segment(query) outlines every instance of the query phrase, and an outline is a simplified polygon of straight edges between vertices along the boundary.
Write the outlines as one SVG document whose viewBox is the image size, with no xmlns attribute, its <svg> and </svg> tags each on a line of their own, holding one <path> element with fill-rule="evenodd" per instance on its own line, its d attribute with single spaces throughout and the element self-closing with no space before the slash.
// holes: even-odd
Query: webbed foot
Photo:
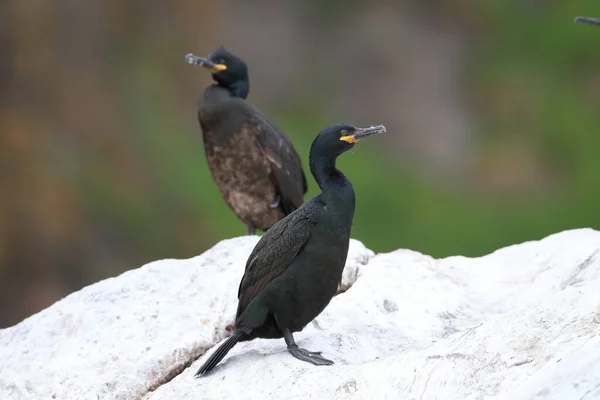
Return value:
<svg viewBox="0 0 600 400">
<path fill-rule="evenodd" d="M 288 347 L 288 351 L 296 358 L 302 361 L 308 362 L 312 364 L 317 366 L 324 365 L 333 365 L 334 362 L 321 356 L 321 352 L 314 352 L 301 348 L 294 344 L 294 345 Z"/>
<path fill-rule="evenodd" d="M 289 329 L 283 329 L 283 335 L 289 351 L 294 357 L 302 361 L 308 362 L 312 364 L 317 366 L 324 365 L 330 365 L 334 364 L 334 362 L 321 356 L 321 352 L 319 351 L 314 352 L 298 347 L 295 342 L 293 335 Z"/>
</svg>

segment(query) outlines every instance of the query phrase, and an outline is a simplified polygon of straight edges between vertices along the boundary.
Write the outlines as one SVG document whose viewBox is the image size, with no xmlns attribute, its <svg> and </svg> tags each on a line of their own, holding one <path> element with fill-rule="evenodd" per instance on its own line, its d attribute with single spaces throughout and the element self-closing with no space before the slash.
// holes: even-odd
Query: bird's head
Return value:
<svg viewBox="0 0 600 400">
<path fill-rule="evenodd" d="M 196 56 L 190 53 L 185 56 L 186 61 L 191 64 L 202 66 L 211 73 L 214 80 L 221 85 L 228 88 L 233 89 L 241 82 L 248 83 L 248 72 L 246 63 L 240 58 L 234 55 L 222 46 L 210 53 L 206 58 Z"/>
<path fill-rule="evenodd" d="M 372 126 L 367 128 L 359 128 L 349 124 L 338 124 L 326 128 L 319 133 L 313 143 L 310 151 L 321 156 L 336 157 L 350 149 L 363 138 L 387 131 L 383 125 Z"/>
</svg>

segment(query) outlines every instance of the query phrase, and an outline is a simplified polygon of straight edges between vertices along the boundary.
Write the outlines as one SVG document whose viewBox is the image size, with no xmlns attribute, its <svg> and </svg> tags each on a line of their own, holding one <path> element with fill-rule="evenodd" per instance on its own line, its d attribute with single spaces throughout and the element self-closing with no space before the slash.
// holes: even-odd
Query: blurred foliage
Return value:
<svg viewBox="0 0 600 400">
<path fill-rule="evenodd" d="M 82 286 L 159 258 L 187 258 L 201 253 L 221 239 L 242 235 L 246 231 L 220 198 L 207 167 L 195 114 L 195 99 L 210 80 L 182 62 L 185 53 L 229 43 L 228 27 L 236 23 L 230 11 L 241 3 L 132 1 L 128 2 L 19 2 L 15 0 L 0 4 L 0 178 L 0 326 L 12 324 Z M 432 23 L 453 24 L 468 33 L 469 49 L 464 56 L 461 86 L 478 130 L 473 145 L 476 156 L 468 169 L 451 178 L 413 167 L 376 139 L 365 141 L 339 160 L 339 167 L 350 177 L 358 194 L 353 236 L 377 252 L 408 248 L 439 257 L 458 254 L 476 257 L 506 245 L 539 238 L 568 228 L 600 227 L 600 168 L 598 127 L 600 123 L 600 28 L 572 23 L 574 15 L 600 16 L 593 1 L 428 2 L 376 3 Z M 333 118 L 326 100 L 308 84 L 306 93 L 290 94 L 286 107 L 260 100 L 261 87 L 252 85 L 250 99 L 287 132 L 307 165 L 308 151 L 315 134 L 325 126 L 342 121 Z M 352 13 L 366 12 L 371 2 L 310 2 L 306 12 L 328 25 Z M 309 178 L 309 196 L 319 192 L 314 180 Z M 314 55 L 328 52 L 314 43 Z M 328 80 L 319 73 L 317 83 Z M 254 21 L 257 30 L 263 21 Z"/>
</svg>

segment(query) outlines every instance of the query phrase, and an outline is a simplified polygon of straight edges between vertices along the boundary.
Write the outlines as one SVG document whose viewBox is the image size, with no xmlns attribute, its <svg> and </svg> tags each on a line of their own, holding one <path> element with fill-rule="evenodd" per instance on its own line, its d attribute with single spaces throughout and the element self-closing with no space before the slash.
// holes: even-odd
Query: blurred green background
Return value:
<svg viewBox="0 0 600 400">
<path fill-rule="evenodd" d="M 340 168 L 352 179 L 358 197 L 353 236 L 378 253 L 405 247 L 439 257 L 454 255 L 479 256 L 501 247 L 575 227 L 600 227 L 600 27 L 572 23 L 574 15 L 600 16 L 597 0 L 500 2 L 412 0 L 396 1 L 237 0 L 221 1 L 74 1 L 11 0 L 0 2 L 0 327 L 11 325 L 83 286 L 153 260 L 196 256 L 223 239 L 245 234 L 245 229 L 222 201 L 207 169 L 196 113 L 196 99 L 211 80 L 206 72 L 183 61 L 185 53 L 205 54 L 222 44 L 248 62 L 251 82 L 250 100 L 289 134 L 307 167 L 309 144 L 320 129 L 333 123 L 346 122 L 361 126 L 384 123 L 389 133 L 362 143 L 338 161 Z M 317 186 L 309 176 L 309 195 L 317 194 Z"/>
</svg>

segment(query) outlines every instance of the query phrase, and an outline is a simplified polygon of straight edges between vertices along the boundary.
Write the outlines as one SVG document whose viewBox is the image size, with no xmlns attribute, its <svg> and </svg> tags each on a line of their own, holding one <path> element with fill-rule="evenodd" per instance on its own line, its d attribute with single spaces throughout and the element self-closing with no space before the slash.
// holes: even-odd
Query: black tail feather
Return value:
<svg viewBox="0 0 600 400">
<path fill-rule="evenodd" d="M 205 374 L 211 371 L 226 355 L 237 343 L 245 334 L 241 331 L 234 331 L 232 335 L 218 348 L 200 368 L 194 376 L 200 376 Z"/>
</svg>

